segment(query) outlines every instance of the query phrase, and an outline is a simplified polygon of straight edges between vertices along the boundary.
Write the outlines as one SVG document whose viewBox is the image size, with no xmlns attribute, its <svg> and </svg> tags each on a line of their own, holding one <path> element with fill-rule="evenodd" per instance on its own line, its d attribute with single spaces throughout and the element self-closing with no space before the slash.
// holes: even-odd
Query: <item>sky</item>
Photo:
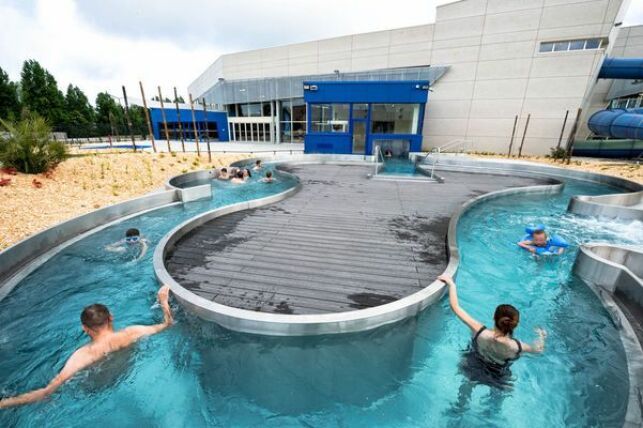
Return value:
<svg viewBox="0 0 643 428">
<path fill-rule="evenodd" d="M 156 86 L 161 84 L 164 96 L 169 96 L 174 85 L 182 95 L 187 95 L 187 86 L 221 54 L 350 34 L 424 24 L 435 21 L 435 6 L 452 0 L 405 0 L 387 1 L 365 0 L 70 0 L 0 0 L 0 65 L 13 80 L 19 80 L 23 60 L 36 59 L 55 76 L 63 92 L 69 83 L 79 86 L 93 102 L 97 93 L 104 91 L 121 96 L 121 85 L 125 85 L 130 96 L 140 98 L 138 82 L 143 81 L 149 98 L 154 95 Z M 643 0 L 632 0 L 624 25 L 643 24 Z"/>
</svg>

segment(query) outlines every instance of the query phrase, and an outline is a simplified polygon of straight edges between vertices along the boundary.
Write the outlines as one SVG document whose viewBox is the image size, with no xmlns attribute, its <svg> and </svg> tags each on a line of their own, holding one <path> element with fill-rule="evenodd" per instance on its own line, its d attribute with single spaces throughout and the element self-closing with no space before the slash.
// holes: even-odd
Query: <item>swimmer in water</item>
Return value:
<svg viewBox="0 0 643 428">
<path fill-rule="evenodd" d="M 261 160 L 256 160 L 255 165 L 253 168 L 253 171 L 259 171 L 263 168 Z"/>
<path fill-rule="evenodd" d="M 534 230 L 530 240 L 525 240 L 517 243 L 520 247 L 527 250 L 533 254 L 537 253 L 538 248 L 547 249 L 550 245 L 550 239 L 545 231 L 546 230 L 538 229 Z M 557 249 L 555 254 L 561 255 L 564 251 L 563 246 Z"/>
<path fill-rule="evenodd" d="M 243 172 L 243 177 L 244 181 L 247 181 L 252 176 L 250 170 L 246 168 L 244 168 L 242 172 Z"/>
<path fill-rule="evenodd" d="M 263 177 L 262 182 L 267 183 L 271 183 L 274 181 L 272 171 L 267 171 L 264 178 Z"/>
<path fill-rule="evenodd" d="M 217 179 L 222 180 L 229 180 L 230 178 L 227 168 L 221 168 L 217 177 Z"/>
<path fill-rule="evenodd" d="M 244 176 L 244 172 L 240 170 L 239 170 L 234 178 L 230 179 L 231 183 L 236 184 L 243 184 L 245 183 Z"/>
<path fill-rule="evenodd" d="M 105 250 L 113 252 L 124 253 L 128 251 L 128 249 L 138 249 L 139 253 L 134 260 L 140 260 L 146 254 L 148 247 L 148 241 L 140 235 L 140 231 L 135 228 L 131 228 L 126 231 L 125 238 L 107 246 Z"/>
<path fill-rule="evenodd" d="M 164 321 L 158 324 L 152 325 L 134 325 L 115 332 L 113 326 L 113 317 L 106 306 L 99 304 L 90 305 L 83 310 L 80 317 L 83 331 L 91 338 L 91 342 L 77 349 L 69 358 L 60 372 L 45 387 L 13 397 L 0 399 L 0 408 L 5 408 L 27 404 L 42 400 L 52 394 L 64 383 L 77 373 L 102 360 L 109 354 L 130 346 L 141 338 L 159 333 L 172 325 L 173 319 L 169 303 L 169 286 L 165 285 L 158 291 L 158 300 L 163 311 Z"/>
</svg>

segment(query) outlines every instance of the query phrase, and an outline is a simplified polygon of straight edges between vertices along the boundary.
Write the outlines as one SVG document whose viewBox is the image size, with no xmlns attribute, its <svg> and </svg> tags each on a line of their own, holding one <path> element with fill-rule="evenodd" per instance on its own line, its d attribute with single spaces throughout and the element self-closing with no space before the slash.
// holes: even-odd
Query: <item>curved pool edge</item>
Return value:
<svg viewBox="0 0 643 428">
<path fill-rule="evenodd" d="M 616 258 L 626 260 L 632 253 L 636 253 L 638 263 L 643 256 L 643 248 L 637 247 L 598 243 L 588 243 L 581 246 L 574 265 L 573 270 L 594 293 L 604 306 L 615 324 L 625 351 L 628 369 L 629 391 L 624 427 L 641 427 L 643 423 L 643 347 L 635 331 L 634 327 L 619 304 L 615 300 L 613 294 L 618 287 L 629 282 L 620 275 L 628 276 L 634 283 L 635 289 L 624 290 L 628 298 L 637 300 L 640 307 L 643 293 L 643 284 L 640 278 L 623 263 L 604 256 L 604 253 L 614 254 Z M 631 295 L 633 293 L 638 294 L 638 299 Z"/>
<path fill-rule="evenodd" d="M 637 208 L 634 206 L 643 202 L 643 190 L 637 192 L 625 193 L 610 195 L 590 196 L 578 195 L 571 198 L 568 207 L 568 212 L 588 216 L 597 216 L 617 219 L 618 220 L 634 220 L 643 221 L 643 207 Z"/>
<path fill-rule="evenodd" d="M 21 280 L 64 248 L 77 240 L 123 219 L 159 209 L 179 202 L 177 193 L 173 190 L 162 190 L 131 199 L 80 215 L 51 226 L 24 239 L 0 252 L 0 301 L 4 298 Z"/>
<path fill-rule="evenodd" d="M 421 290 L 390 303 L 369 308 L 335 313 L 294 315 L 257 312 L 232 307 L 213 302 L 187 290 L 174 280 L 165 267 L 165 258 L 175 243 L 193 229 L 208 221 L 223 215 L 280 201 L 290 196 L 289 190 L 278 195 L 216 209 L 188 220 L 167 233 L 158 244 L 154 254 L 154 270 L 159 282 L 168 284 L 184 307 L 201 318 L 206 320 L 215 322 L 229 329 L 246 333 L 279 336 L 298 336 L 349 333 L 370 330 L 387 324 L 394 323 L 415 315 L 440 299 L 445 291 L 444 284 L 437 279 Z M 459 262 L 459 257 L 455 233 L 457 222 L 462 214 L 481 201 L 516 193 L 556 193 L 561 191 L 564 185 L 561 181 L 557 183 L 500 190 L 482 195 L 468 201 L 457 209 L 451 217 L 447 234 L 449 261 L 443 274 L 455 275 Z M 302 162 L 290 160 L 278 163 L 282 165 L 297 166 Z M 342 160 L 325 163 L 343 164 Z M 239 166 L 252 160 L 239 161 Z M 308 164 L 317 163 L 314 159 L 309 159 Z M 369 165 L 366 161 L 359 165 Z"/>
</svg>

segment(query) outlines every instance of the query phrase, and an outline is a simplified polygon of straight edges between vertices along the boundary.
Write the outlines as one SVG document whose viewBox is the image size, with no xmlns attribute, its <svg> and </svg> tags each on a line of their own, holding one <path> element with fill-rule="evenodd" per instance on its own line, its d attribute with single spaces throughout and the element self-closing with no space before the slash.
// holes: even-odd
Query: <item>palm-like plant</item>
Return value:
<svg viewBox="0 0 643 428">
<path fill-rule="evenodd" d="M 67 157 L 67 148 L 63 143 L 51 140 L 51 129 L 44 119 L 36 115 L 29 115 L 20 121 L 13 123 L 0 119 L 0 123 L 7 133 L 5 138 L 0 137 L 0 163 L 5 167 L 12 167 L 21 172 L 32 174 L 42 173 L 54 167 Z"/>
</svg>

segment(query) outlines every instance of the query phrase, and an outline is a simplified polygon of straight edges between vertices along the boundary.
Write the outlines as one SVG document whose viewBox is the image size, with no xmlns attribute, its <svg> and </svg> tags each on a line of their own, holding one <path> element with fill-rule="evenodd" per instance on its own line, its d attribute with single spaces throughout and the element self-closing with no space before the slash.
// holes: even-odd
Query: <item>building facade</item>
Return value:
<svg viewBox="0 0 643 428">
<path fill-rule="evenodd" d="M 577 134 L 584 139 L 589 132 L 584 123 L 589 114 L 607 106 L 609 93 L 617 83 L 597 77 L 603 58 L 613 55 L 643 56 L 643 27 L 621 28 L 620 23 L 629 4 L 629 0 L 463 0 L 437 7 L 435 23 L 405 28 L 361 34 L 222 55 L 188 87 L 192 95 L 228 111 L 230 140 L 286 142 L 303 141 L 311 132 L 313 107 L 304 98 L 303 82 L 339 81 L 350 82 L 428 80 L 431 87 L 418 126 L 422 150 L 461 142 L 473 150 L 506 153 L 513 138 L 514 154 L 520 144 L 524 153 L 543 154 L 567 138 L 578 111 L 582 109 Z M 346 138 L 354 138 L 353 127 L 349 126 Z"/>
</svg>

